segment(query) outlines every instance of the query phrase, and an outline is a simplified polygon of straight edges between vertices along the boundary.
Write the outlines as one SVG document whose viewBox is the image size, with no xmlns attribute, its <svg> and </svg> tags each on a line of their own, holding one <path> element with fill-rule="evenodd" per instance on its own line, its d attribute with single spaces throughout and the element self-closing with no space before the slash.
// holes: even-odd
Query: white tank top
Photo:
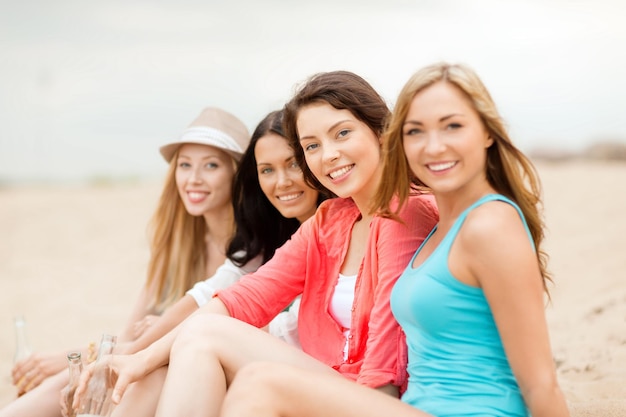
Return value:
<svg viewBox="0 0 626 417">
<path fill-rule="evenodd" d="M 329 312 L 333 318 L 342 328 L 346 341 L 343 352 L 344 360 L 348 360 L 348 338 L 350 334 L 352 306 L 354 301 L 354 294 L 357 275 L 353 275 L 347 276 L 339 273 L 339 278 L 329 305 Z"/>
</svg>

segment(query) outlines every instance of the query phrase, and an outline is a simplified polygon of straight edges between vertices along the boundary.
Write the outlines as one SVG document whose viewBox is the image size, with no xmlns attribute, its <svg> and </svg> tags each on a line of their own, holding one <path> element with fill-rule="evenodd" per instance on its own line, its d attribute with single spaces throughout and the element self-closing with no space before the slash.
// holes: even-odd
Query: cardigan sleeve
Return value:
<svg viewBox="0 0 626 417">
<path fill-rule="evenodd" d="M 315 239 L 316 215 L 306 221 L 281 248 L 277 249 L 273 257 L 255 272 L 244 276 L 236 283 L 228 288 L 217 291 L 215 295 L 224 303 L 231 316 L 258 327 L 262 327 L 266 325 L 298 296 L 302 293 L 306 274 L 307 252 L 311 243 Z"/>
<path fill-rule="evenodd" d="M 406 384 L 407 349 L 404 334 L 392 314 L 390 304 L 391 291 L 395 283 L 410 261 L 414 253 L 438 221 L 438 213 L 433 197 L 426 195 L 410 197 L 398 215 L 402 221 L 376 217 L 374 228 L 371 232 L 375 234 L 371 241 L 374 248 L 372 255 L 373 305 L 368 326 L 368 334 L 363 362 L 357 382 L 367 386 L 376 387 L 391 384 L 402 387 Z"/>
<path fill-rule="evenodd" d="M 190 295 L 196 302 L 199 308 L 209 301 L 218 290 L 228 287 L 238 281 L 243 276 L 248 273 L 255 272 L 262 263 L 262 256 L 260 254 L 241 267 L 234 264 L 231 260 L 227 258 L 224 263 L 218 268 L 213 276 L 203 281 L 197 282 L 186 294 Z"/>
</svg>

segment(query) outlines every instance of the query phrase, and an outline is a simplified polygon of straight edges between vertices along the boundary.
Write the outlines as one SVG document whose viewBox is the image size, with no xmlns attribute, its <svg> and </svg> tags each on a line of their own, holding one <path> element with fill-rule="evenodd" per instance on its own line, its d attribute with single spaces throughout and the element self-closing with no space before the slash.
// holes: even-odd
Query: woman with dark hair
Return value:
<svg viewBox="0 0 626 417">
<path fill-rule="evenodd" d="M 233 203 L 238 208 L 235 212 L 235 219 L 237 226 L 237 231 L 228 248 L 227 257 L 240 267 L 261 254 L 263 263 L 267 262 L 273 255 L 276 249 L 289 239 L 298 228 L 300 224 L 314 213 L 316 208 L 326 197 L 324 193 L 320 193 L 315 190 L 301 187 L 299 193 L 303 193 L 309 203 L 312 195 L 317 195 L 317 205 L 313 206 L 308 204 L 309 210 L 303 209 L 299 210 L 299 205 L 294 208 L 294 202 L 286 204 L 280 199 L 275 198 L 274 194 L 264 192 L 261 184 L 267 176 L 266 172 L 259 172 L 259 162 L 256 154 L 258 141 L 274 135 L 279 137 L 280 141 L 289 144 L 286 140 L 282 125 L 283 111 L 274 111 L 267 116 L 257 127 L 252 136 L 249 147 L 242 157 L 240 168 L 235 179 L 233 195 Z M 301 167 L 289 155 L 285 160 L 290 162 L 292 168 L 302 177 Z M 267 163 L 262 160 L 270 157 L 269 152 L 261 158 L 261 164 L 267 172 Z"/>
<path fill-rule="evenodd" d="M 304 182 L 301 170 L 295 161 L 293 150 L 282 132 L 282 111 L 273 111 L 259 123 L 239 161 L 232 188 L 232 200 L 235 228 L 235 233 L 226 250 L 226 260 L 210 278 L 197 283 L 178 301 L 152 322 L 138 338 L 128 343 L 118 344 L 115 354 L 134 353 L 144 348 L 177 325 L 193 312 L 210 301 L 215 291 L 228 287 L 246 274 L 254 271 L 274 256 L 274 251 L 290 238 L 303 222 L 314 214 L 317 207 L 326 197 Z M 124 415 L 143 416 L 153 415 L 159 392 L 165 376 L 165 368 L 155 372 L 131 388 L 116 412 Z M 298 299 L 288 310 L 281 313 L 270 323 L 269 332 L 295 346 L 299 346 L 297 328 Z"/>
<path fill-rule="evenodd" d="M 392 310 L 405 332 L 408 345 L 408 386 L 400 401 L 363 389 L 355 384 L 282 364 L 256 363 L 241 371 L 229 391 L 221 416 L 346 417 L 502 416 L 568 417 L 567 404 L 558 383 L 550 345 L 544 309 L 547 282 L 546 255 L 542 248 L 544 228 L 539 209 L 539 180 L 530 160 L 512 143 L 490 94 L 474 71 L 466 66 L 442 63 L 425 67 L 414 74 L 401 91 L 385 136 L 385 162 L 382 182 L 377 194 L 376 205 L 383 213 L 393 216 L 398 195 L 403 202 L 413 185 L 429 186 L 436 198 L 440 212 L 440 221 L 412 258 L 391 293 Z"/>
<path fill-rule="evenodd" d="M 214 416 L 218 414 L 227 390 L 240 369 L 249 363 L 261 360 L 292 365 L 349 379 L 397 397 L 405 381 L 406 347 L 402 332 L 392 315 L 389 304 L 390 290 L 413 253 L 435 224 L 438 217 L 432 198 L 424 194 L 411 196 L 398 214 L 400 221 L 371 215 L 371 203 L 382 175 L 381 132 L 389 112 L 383 99 L 364 79 L 352 73 L 340 71 L 319 74 L 311 78 L 285 107 L 284 123 L 287 135 L 296 151 L 306 179 L 321 191 L 328 191 L 337 196 L 321 204 L 314 216 L 303 224 L 287 243 L 277 250 L 273 258 L 257 270 L 226 289 L 218 291 L 211 301 L 181 325 L 146 349 L 131 356 L 108 357 L 108 364 L 117 381 L 113 393 L 113 400 L 118 402 L 129 384 L 144 377 L 154 370 L 169 363 L 167 376 L 156 415 Z M 302 350 L 291 347 L 257 328 L 267 325 L 297 294 L 302 294 L 298 325 Z M 89 371 L 83 375 L 83 387 L 90 375 Z"/>
<path fill-rule="evenodd" d="M 227 248 L 225 262 L 212 277 L 198 283 L 178 302 L 171 307 L 137 339 L 126 345 L 119 346 L 115 353 L 123 354 L 134 353 L 148 346 L 175 327 L 194 311 L 209 302 L 217 290 L 228 287 L 246 274 L 254 271 L 260 266 L 272 258 L 276 249 L 286 242 L 299 227 L 301 223 L 313 215 L 317 207 L 325 198 L 323 194 L 304 183 L 301 170 L 294 160 L 293 150 L 283 134 L 282 123 L 282 111 L 276 111 L 267 115 L 259 124 L 253 133 L 248 146 L 242 156 L 234 179 L 232 197 L 236 227 L 234 236 Z M 282 189 L 282 193 L 298 194 L 298 198 L 285 202 L 276 197 L 276 191 L 266 191 L 263 186 L 268 180 L 268 175 L 259 171 L 260 164 L 272 165 L 274 171 L 278 171 L 281 156 L 283 161 L 288 163 L 282 170 L 292 168 L 290 172 L 274 179 L 275 187 Z M 280 139 L 269 151 L 261 152 L 262 146 L 265 142 L 273 139 Z M 270 164 L 266 161 L 277 161 Z"/>
</svg>

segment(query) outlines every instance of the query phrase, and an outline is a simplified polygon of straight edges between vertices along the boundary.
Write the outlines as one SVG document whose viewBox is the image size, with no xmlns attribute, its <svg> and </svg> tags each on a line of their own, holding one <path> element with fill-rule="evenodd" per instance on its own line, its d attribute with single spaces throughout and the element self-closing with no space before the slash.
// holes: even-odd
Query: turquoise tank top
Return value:
<svg viewBox="0 0 626 417">
<path fill-rule="evenodd" d="M 507 359 L 489 306 L 481 288 L 466 285 L 455 278 L 448 269 L 448 258 L 451 246 L 469 212 L 484 203 L 496 200 L 507 202 L 517 209 L 530 238 L 530 232 L 520 209 L 515 203 L 502 195 L 490 194 L 478 200 L 461 214 L 433 253 L 417 268 L 412 267 L 413 261 L 430 235 L 426 239 L 394 286 L 391 296 L 391 306 L 394 315 L 405 332 L 408 346 L 408 387 L 402 398 L 404 402 L 438 417 L 455 416 L 529 416 L 528 412 Z"/>
</svg>

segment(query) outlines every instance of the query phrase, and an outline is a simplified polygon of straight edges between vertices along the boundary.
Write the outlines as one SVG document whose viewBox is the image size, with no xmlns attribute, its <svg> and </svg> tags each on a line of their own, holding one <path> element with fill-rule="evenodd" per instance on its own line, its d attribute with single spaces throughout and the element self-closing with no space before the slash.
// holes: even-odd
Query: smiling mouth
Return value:
<svg viewBox="0 0 626 417">
<path fill-rule="evenodd" d="M 201 201 L 206 198 L 207 195 L 208 197 L 208 193 L 204 192 L 189 192 L 187 193 L 189 201 L 193 203 Z"/>
<path fill-rule="evenodd" d="M 332 180 L 336 179 L 344 175 L 350 171 L 351 171 L 354 166 L 354 164 L 347 166 L 336 170 L 329 173 L 328 175 Z"/>
<path fill-rule="evenodd" d="M 298 198 L 299 197 L 304 193 L 302 192 L 297 192 L 299 193 L 294 193 L 286 195 L 278 196 L 276 198 L 281 201 L 286 202 L 291 201 Z"/>
<path fill-rule="evenodd" d="M 453 161 L 454 162 L 437 163 L 431 164 L 427 164 L 427 167 L 432 171 L 437 172 L 446 170 L 451 168 L 456 165 L 457 162 Z"/>
</svg>

